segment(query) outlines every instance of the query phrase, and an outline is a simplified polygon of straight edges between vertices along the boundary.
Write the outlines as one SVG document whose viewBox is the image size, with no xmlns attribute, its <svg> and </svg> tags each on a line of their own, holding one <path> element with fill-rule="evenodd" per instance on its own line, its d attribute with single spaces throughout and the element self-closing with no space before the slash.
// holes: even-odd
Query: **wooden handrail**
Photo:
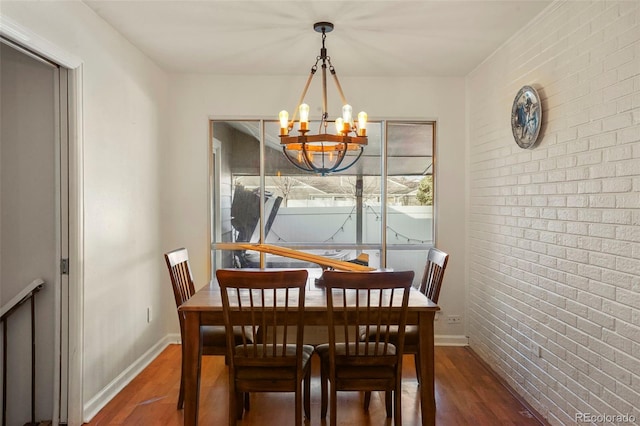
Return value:
<svg viewBox="0 0 640 426">
<path fill-rule="evenodd" d="M 7 390 L 7 337 L 8 333 L 7 324 L 7 320 L 24 302 L 31 301 L 31 310 L 31 423 L 28 425 L 36 425 L 35 420 L 35 299 L 34 295 L 41 290 L 45 283 L 42 279 L 36 279 L 0 309 L 0 320 L 3 324 L 3 377 L 2 426 L 6 426 Z"/>
<path fill-rule="evenodd" d="M 0 318 L 3 322 L 6 316 L 7 318 L 11 313 L 15 309 L 30 298 L 32 294 L 40 290 L 45 282 L 41 279 L 36 279 L 26 287 L 6 304 L 0 308 Z"/>
</svg>

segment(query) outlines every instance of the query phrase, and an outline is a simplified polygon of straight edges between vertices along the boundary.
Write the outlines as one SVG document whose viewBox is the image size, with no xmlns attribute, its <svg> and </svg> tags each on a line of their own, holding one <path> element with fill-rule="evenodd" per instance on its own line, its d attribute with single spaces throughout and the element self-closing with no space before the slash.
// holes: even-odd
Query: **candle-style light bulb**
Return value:
<svg viewBox="0 0 640 426">
<path fill-rule="evenodd" d="M 288 135 L 288 125 L 289 115 L 287 111 L 286 110 L 282 110 L 279 114 L 280 126 L 280 136 L 284 136 Z"/>
<path fill-rule="evenodd" d="M 358 113 L 358 135 L 361 136 L 366 136 L 366 129 L 368 117 L 367 113 L 363 111 L 362 111 Z"/>
<path fill-rule="evenodd" d="M 309 129 L 308 125 L 309 123 L 309 105 L 307 104 L 301 104 L 299 108 L 300 120 L 300 130 L 305 130 L 305 131 Z"/>
<path fill-rule="evenodd" d="M 344 128 L 346 129 L 345 134 L 349 132 L 352 126 L 352 119 L 353 121 L 352 112 L 352 108 L 349 104 L 345 104 L 342 109 L 342 116 L 344 124 Z"/>
<path fill-rule="evenodd" d="M 339 117 L 335 119 L 336 133 L 339 135 L 343 134 L 344 128 L 343 119 L 340 117 Z"/>
</svg>

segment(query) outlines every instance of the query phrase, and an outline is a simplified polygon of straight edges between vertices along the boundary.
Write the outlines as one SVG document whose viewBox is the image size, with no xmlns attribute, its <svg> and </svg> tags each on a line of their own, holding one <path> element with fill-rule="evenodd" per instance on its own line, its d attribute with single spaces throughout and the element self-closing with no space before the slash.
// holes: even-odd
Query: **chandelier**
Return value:
<svg viewBox="0 0 640 426">
<path fill-rule="evenodd" d="M 308 172 L 313 172 L 324 176 L 331 173 L 344 171 L 357 162 L 368 142 L 366 131 L 367 116 L 366 112 L 360 112 L 357 117 L 357 126 L 354 120 L 352 107 L 348 104 L 345 97 L 325 45 L 326 33 L 333 31 L 334 25 L 328 22 L 319 22 L 314 24 L 314 31 L 322 33 L 322 48 L 312 68 L 296 109 L 291 120 L 287 111 L 281 111 L 279 115 L 280 123 L 280 137 L 284 155 L 295 167 Z M 322 114 L 318 134 L 309 134 L 309 105 L 304 102 L 307 91 L 321 61 L 322 73 Z M 328 133 L 327 88 L 327 68 L 332 76 L 336 87 L 342 101 L 342 116 L 335 119 L 335 133 Z M 289 134 L 294 128 L 299 113 L 299 119 L 296 137 Z"/>
</svg>

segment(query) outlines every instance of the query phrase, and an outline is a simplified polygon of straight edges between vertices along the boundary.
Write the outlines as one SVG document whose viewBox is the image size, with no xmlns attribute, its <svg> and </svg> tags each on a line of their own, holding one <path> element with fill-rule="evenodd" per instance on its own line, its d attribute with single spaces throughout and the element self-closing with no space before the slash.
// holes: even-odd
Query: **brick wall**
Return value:
<svg viewBox="0 0 640 426">
<path fill-rule="evenodd" d="M 471 346 L 552 424 L 573 424 L 588 420 L 586 415 L 631 415 L 640 424 L 640 218 L 640 1 L 562 1 L 554 3 L 467 77 L 468 157 L 468 328 Z M 544 122 L 538 147 L 525 151 L 515 144 L 510 129 L 511 103 L 522 85 L 535 86 L 542 99 Z M 610 417 L 614 424 L 624 424 L 624 418 Z"/>
</svg>

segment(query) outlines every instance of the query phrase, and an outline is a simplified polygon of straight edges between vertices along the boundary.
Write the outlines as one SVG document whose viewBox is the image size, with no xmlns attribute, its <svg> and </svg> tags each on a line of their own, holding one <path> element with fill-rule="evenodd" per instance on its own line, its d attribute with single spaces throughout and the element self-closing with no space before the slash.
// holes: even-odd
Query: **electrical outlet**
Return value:
<svg viewBox="0 0 640 426">
<path fill-rule="evenodd" d="M 151 307 L 148 307 L 147 310 L 147 323 L 150 323 L 152 320 L 152 312 Z"/>
<path fill-rule="evenodd" d="M 462 321 L 462 317 L 459 315 L 451 315 L 447 316 L 447 323 L 450 324 L 460 324 Z"/>
</svg>

